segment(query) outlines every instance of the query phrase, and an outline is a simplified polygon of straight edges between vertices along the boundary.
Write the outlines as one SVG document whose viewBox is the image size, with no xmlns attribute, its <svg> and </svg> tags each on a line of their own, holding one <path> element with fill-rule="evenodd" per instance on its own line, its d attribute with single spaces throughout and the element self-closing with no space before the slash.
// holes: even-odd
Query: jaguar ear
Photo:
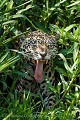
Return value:
<svg viewBox="0 0 80 120">
<path fill-rule="evenodd" d="M 59 33 L 55 33 L 55 39 L 58 40 L 60 38 L 60 34 Z"/>
<path fill-rule="evenodd" d="M 21 43 L 26 40 L 26 36 L 25 35 L 21 35 L 20 40 Z M 19 30 L 17 34 L 21 34 L 23 33 Z"/>
</svg>

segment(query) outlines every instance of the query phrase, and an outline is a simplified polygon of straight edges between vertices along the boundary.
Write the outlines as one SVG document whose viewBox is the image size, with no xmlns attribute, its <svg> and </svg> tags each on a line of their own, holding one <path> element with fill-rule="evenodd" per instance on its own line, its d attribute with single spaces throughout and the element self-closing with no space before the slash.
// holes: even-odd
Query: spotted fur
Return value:
<svg viewBox="0 0 80 120">
<path fill-rule="evenodd" d="M 20 50 L 23 54 L 25 57 L 26 59 L 27 57 L 29 61 L 30 59 L 33 60 L 28 63 L 30 63 L 29 66 L 25 66 L 27 65 L 26 61 L 25 59 L 21 60 L 24 62 L 22 62 L 23 66 L 22 64 L 21 71 L 23 72 L 27 72 L 29 77 L 30 75 L 31 77 L 30 79 L 26 78 L 26 80 L 23 76 L 19 81 L 19 84 L 17 86 L 17 90 L 22 91 L 25 89 L 25 90 L 29 91 L 29 90 L 34 93 L 40 93 L 42 97 L 42 99 L 43 105 L 48 107 L 49 108 L 53 105 L 55 100 L 55 96 L 53 92 L 49 89 L 54 85 L 55 78 L 54 74 L 54 70 L 52 69 L 53 59 L 56 55 L 58 53 L 57 46 L 57 41 L 59 38 L 59 36 L 58 35 L 54 36 L 43 32 L 37 31 L 33 31 L 35 32 L 31 32 L 25 36 L 21 36 L 20 40 L 21 42 L 20 46 Z M 34 60 L 49 60 L 47 64 L 44 61 L 44 78 L 41 83 L 37 83 L 34 79 L 33 75 L 34 71 L 35 65 L 32 61 L 36 61 Z M 42 49 L 46 47 L 47 50 L 40 51 L 36 48 L 40 48 L 40 46 L 44 46 L 44 45 L 46 46 L 40 49 Z M 40 54 L 45 53 L 43 52 L 47 51 L 45 57 L 40 56 Z M 23 64 L 25 64 L 26 62 L 26 65 Z M 23 67 L 24 66 L 26 67 Z"/>
</svg>

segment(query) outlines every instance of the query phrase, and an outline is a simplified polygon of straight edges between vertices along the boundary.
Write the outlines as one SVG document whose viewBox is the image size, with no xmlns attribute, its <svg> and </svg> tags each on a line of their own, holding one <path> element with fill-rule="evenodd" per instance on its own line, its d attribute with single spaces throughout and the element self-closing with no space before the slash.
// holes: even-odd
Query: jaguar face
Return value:
<svg viewBox="0 0 80 120">
<path fill-rule="evenodd" d="M 32 34 L 31 38 L 29 34 L 28 36 L 24 42 L 22 43 L 21 48 L 24 52 L 25 55 L 30 58 L 34 60 L 49 60 L 53 54 L 54 57 L 57 53 L 57 48 L 56 43 L 57 41 L 54 36 L 50 36 L 45 33 L 45 35 L 43 32 L 43 34 L 40 32 L 38 32 L 42 34 L 36 34 L 36 35 L 32 33 Z M 44 35 L 42 36 L 44 37 L 40 36 L 40 35 Z"/>
<path fill-rule="evenodd" d="M 36 67 L 34 75 L 34 77 L 37 82 L 41 82 L 42 79 L 43 81 L 43 67 L 44 61 L 48 60 L 52 57 L 50 56 L 55 56 L 57 53 L 57 43 L 56 45 L 58 37 L 53 36 L 39 31 L 35 31 L 33 32 L 32 32 L 28 34 L 26 39 L 22 42 L 21 47 L 21 49 L 25 56 L 30 59 L 31 57 L 31 59 L 36 61 Z M 23 38 L 22 39 L 23 41 Z"/>
<path fill-rule="evenodd" d="M 39 44 L 37 48 L 36 46 L 35 51 L 33 48 L 32 50 L 32 55 L 34 60 L 49 60 L 54 51 L 53 49 L 55 48 L 52 48 L 50 49 L 47 45 L 43 45 Z M 52 45 L 50 46 L 52 47 Z"/>
</svg>

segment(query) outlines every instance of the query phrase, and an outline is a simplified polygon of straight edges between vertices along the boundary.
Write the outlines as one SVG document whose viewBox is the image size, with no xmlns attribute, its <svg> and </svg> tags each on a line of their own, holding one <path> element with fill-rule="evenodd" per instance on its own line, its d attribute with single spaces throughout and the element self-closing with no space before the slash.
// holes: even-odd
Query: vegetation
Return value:
<svg viewBox="0 0 80 120">
<path fill-rule="evenodd" d="M 0 119 L 7 120 L 61 120 L 79 120 L 80 118 L 80 1 L 78 0 L 39 0 L 41 1 L 33 0 L 0 0 Z M 16 93 L 14 93 L 14 89 L 16 85 L 16 81 L 22 76 L 26 76 L 25 75 L 25 74 L 20 72 L 19 69 L 20 65 L 16 64 L 20 59 L 20 55 L 18 53 L 12 52 L 11 51 L 12 46 L 14 45 L 16 41 L 20 36 L 21 35 L 17 35 L 17 31 L 20 30 L 24 33 L 28 32 L 30 29 L 31 31 L 39 29 L 42 30 L 46 32 L 51 32 L 53 35 L 55 32 L 59 32 L 60 36 L 60 38 L 58 42 L 59 52 L 58 56 L 57 57 L 57 61 L 55 62 L 56 66 L 55 69 L 58 75 L 56 88 L 52 86 L 51 90 L 54 91 L 57 97 L 56 103 L 54 104 L 53 108 L 49 110 L 44 110 L 42 107 L 40 111 L 36 110 L 39 103 L 35 104 L 30 102 L 32 97 L 30 93 L 26 94 L 25 91 L 21 102 L 18 98 Z"/>
</svg>

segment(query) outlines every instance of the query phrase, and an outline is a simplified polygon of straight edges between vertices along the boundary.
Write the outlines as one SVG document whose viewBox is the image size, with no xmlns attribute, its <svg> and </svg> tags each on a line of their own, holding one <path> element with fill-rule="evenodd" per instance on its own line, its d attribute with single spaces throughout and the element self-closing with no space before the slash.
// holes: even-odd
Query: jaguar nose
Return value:
<svg viewBox="0 0 80 120">
<path fill-rule="evenodd" d="M 47 54 L 47 52 L 40 52 L 41 57 L 44 58 Z"/>
</svg>

